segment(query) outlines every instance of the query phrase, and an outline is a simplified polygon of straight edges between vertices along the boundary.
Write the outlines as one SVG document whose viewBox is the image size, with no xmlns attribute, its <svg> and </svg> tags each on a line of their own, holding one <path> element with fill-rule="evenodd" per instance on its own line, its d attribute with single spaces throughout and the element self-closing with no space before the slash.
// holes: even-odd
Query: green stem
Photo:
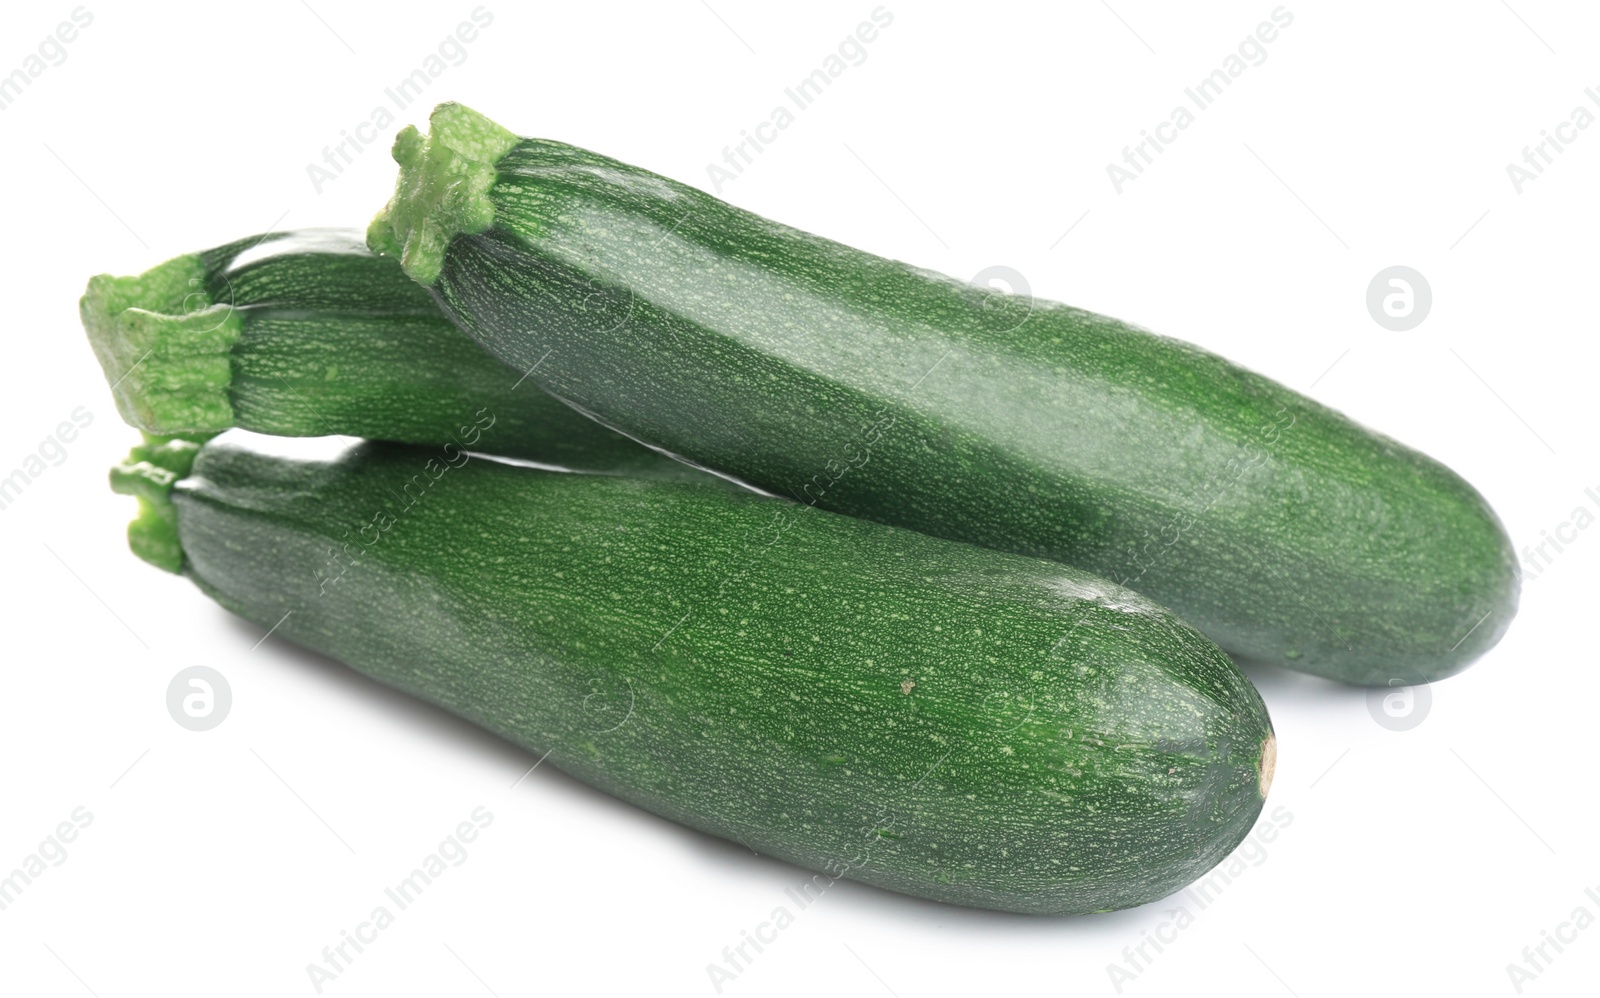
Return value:
<svg viewBox="0 0 1600 998">
<path fill-rule="evenodd" d="M 184 557 L 178 535 L 176 511 L 170 500 L 170 493 L 177 481 L 189 473 L 201 444 L 191 440 L 159 437 L 146 434 L 144 443 L 133 448 L 126 460 L 110 469 L 110 485 L 115 493 L 137 496 L 140 510 L 127 529 L 130 548 L 137 556 L 157 567 L 173 573 L 181 573 Z"/>
<path fill-rule="evenodd" d="M 438 105 L 429 117 L 430 132 L 425 138 L 411 125 L 397 134 L 391 154 L 401 168 L 393 197 L 368 227 L 368 247 L 378 253 L 398 257 L 407 275 L 426 287 L 432 285 L 439 276 L 446 247 L 456 234 L 476 234 L 490 228 L 495 215 L 487 194 L 496 177 L 495 164 L 520 141 L 519 137 L 462 104 L 446 103 Z"/>
<path fill-rule="evenodd" d="M 155 435 L 214 433 L 234 425 L 234 413 L 227 394 L 231 379 L 230 352 L 242 333 L 240 318 L 230 304 L 214 304 L 206 288 L 207 269 L 198 255 L 186 255 L 169 261 L 135 277 L 100 276 L 93 278 L 80 302 L 80 314 L 92 346 L 111 384 L 119 413 L 130 424 Z"/>
</svg>

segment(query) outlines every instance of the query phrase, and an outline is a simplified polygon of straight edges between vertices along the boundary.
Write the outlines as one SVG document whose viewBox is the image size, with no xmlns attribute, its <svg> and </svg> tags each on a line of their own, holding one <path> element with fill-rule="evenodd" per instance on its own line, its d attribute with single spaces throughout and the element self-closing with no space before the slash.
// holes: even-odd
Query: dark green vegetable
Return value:
<svg viewBox="0 0 1600 998">
<path fill-rule="evenodd" d="M 258 236 L 168 261 L 137 277 L 93 277 L 80 305 L 82 320 L 126 421 L 154 435 L 207 435 L 235 426 L 284 436 L 345 435 L 427 444 L 456 444 L 563 464 L 636 462 L 642 467 L 666 467 L 669 461 L 561 404 L 478 348 L 443 317 L 428 295 L 407 278 L 395 262 L 369 252 L 356 231 L 316 229 Z M 482 423 L 492 418 L 495 429 L 480 441 Z"/>
<path fill-rule="evenodd" d="M 546 389 L 635 438 L 756 485 L 824 508 L 1008 551 L 1053 558 L 1129 585 L 1174 609 L 1230 652 L 1354 683 L 1436 680 L 1462 669 L 1499 641 L 1516 610 L 1520 576 L 1508 537 L 1481 495 L 1449 469 L 1274 382 L 1193 347 L 1078 308 L 994 293 L 776 224 L 685 185 L 559 142 L 519 138 L 462 106 L 446 104 L 435 110 L 429 138 L 407 128 L 394 143 L 401 174 L 393 200 L 369 230 L 369 246 L 397 257 L 464 330 L 505 363 L 526 371 Z"/>
<path fill-rule="evenodd" d="M 1074 913 L 1144 904 L 1181 888 L 1222 859 L 1252 827 L 1271 777 L 1275 742 L 1261 698 L 1223 653 L 1187 624 L 1135 593 L 1055 563 L 994 552 L 712 484 L 538 470 L 420 448 L 366 444 L 322 462 L 276 456 L 231 433 L 205 444 L 181 481 L 193 444 L 141 447 L 113 477 L 163 516 L 147 517 L 148 533 L 166 532 L 185 574 L 226 609 L 511 739 L 583 781 L 663 816 L 814 869 L 932 899 L 1021 912 Z"/>
</svg>

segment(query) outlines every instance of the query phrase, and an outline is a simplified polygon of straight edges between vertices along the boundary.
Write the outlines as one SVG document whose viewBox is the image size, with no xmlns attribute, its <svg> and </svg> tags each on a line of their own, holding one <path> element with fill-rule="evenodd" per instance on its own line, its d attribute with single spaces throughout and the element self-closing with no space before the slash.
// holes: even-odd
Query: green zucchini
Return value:
<svg viewBox="0 0 1600 998">
<path fill-rule="evenodd" d="M 286 436 L 349 435 L 424 444 L 445 442 L 561 464 L 637 462 L 641 467 L 665 468 L 675 463 L 573 411 L 479 349 L 451 325 L 424 291 L 407 278 L 395 261 L 368 252 L 358 231 L 310 229 L 257 236 L 168 261 L 137 277 L 95 276 L 79 304 L 82 320 L 125 421 L 151 434 L 201 436 L 233 427 Z"/>
<path fill-rule="evenodd" d="M 1079 309 L 976 287 L 776 224 L 665 177 L 558 142 L 520 138 L 464 107 L 447 103 L 435 110 L 427 139 L 408 127 L 394 143 L 401 172 L 393 199 L 368 230 L 369 247 L 397 257 L 460 327 L 501 360 L 532 375 L 547 390 L 610 426 L 692 462 L 819 507 L 1007 551 L 1052 558 L 1133 587 L 1173 609 L 1232 653 L 1362 685 L 1440 679 L 1465 667 L 1497 642 L 1516 613 L 1520 572 L 1504 528 L 1480 494 L 1448 468 L 1278 384 L 1194 347 Z"/>
<path fill-rule="evenodd" d="M 818 871 L 936 900 L 1020 912 L 1073 914 L 1143 904 L 1182 888 L 1229 854 L 1257 819 L 1272 773 L 1276 742 L 1261 698 L 1228 658 L 1198 631 L 1140 595 L 1062 565 L 976 548 L 710 483 L 541 470 L 480 458 L 446 461 L 437 449 L 366 443 L 321 460 L 296 459 L 233 432 L 203 445 L 155 441 L 113 472 L 114 487 L 142 497 L 145 538 L 176 553 L 183 573 L 226 609 L 535 751 L 574 777 L 662 816 Z"/>
</svg>

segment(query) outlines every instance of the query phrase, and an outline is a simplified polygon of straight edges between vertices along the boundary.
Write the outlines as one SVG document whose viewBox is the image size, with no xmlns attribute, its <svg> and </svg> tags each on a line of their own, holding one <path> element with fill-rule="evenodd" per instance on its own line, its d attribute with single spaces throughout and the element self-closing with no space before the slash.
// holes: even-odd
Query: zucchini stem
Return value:
<svg viewBox="0 0 1600 998">
<path fill-rule="evenodd" d="M 423 136 L 411 125 L 397 134 L 391 154 L 401 169 L 393 197 L 371 222 L 366 237 L 370 250 L 398 258 L 407 275 L 424 286 L 431 286 L 439 277 L 446 247 L 457 234 L 477 234 L 492 226 L 495 211 L 487 193 L 496 178 L 495 164 L 520 141 L 519 137 L 477 112 L 454 102 L 439 104 L 429 117 L 430 134 Z"/>
<path fill-rule="evenodd" d="M 230 352 L 242 333 L 241 321 L 231 304 L 214 302 L 206 287 L 206 269 L 199 255 L 185 255 L 159 265 L 140 275 L 128 277 L 102 275 L 92 278 L 80 302 L 80 317 L 125 422 L 149 433 L 163 435 L 216 433 L 235 424 L 229 393 L 232 377 Z"/>
<path fill-rule="evenodd" d="M 144 443 L 133 448 L 125 460 L 111 469 L 110 482 L 113 493 L 137 496 L 139 503 L 139 512 L 128 528 L 129 545 L 134 554 L 151 564 L 168 572 L 181 573 L 185 561 L 179 538 L 176 511 L 170 500 L 171 490 L 178 480 L 188 475 L 201 444 L 192 440 L 146 435 Z"/>
</svg>

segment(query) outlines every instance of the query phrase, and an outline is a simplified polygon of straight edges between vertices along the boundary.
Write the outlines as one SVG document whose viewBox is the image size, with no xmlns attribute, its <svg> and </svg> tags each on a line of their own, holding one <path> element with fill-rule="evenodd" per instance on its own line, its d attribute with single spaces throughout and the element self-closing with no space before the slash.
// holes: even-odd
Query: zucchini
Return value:
<svg viewBox="0 0 1600 998">
<path fill-rule="evenodd" d="M 963 545 L 710 483 L 541 470 L 482 459 L 443 462 L 437 449 L 365 443 L 322 461 L 285 456 L 234 432 L 205 443 L 151 442 L 112 473 L 116 489 L 141 496 L 145 538 L 178 553 L 182 572 L 226 609 L 541 754 L 573 777 L 657 814 L 815 870 L 935 900 L 1011 911 L 1061 914 L 1120 908 L 1161 898 L 1200 876 L 1239 844 L 1260 812 L 1276 756 L 1271 724 L 1259 694 L 1218 647 L 1166 610 L 1130 591 L 1061 565 Z"/>
<path fill-rule="evenodd" d="M 368 252 L 358 231 L 310 229 L 253 237 L 168 261 L 136 277 L 95 276 L 79 304 L 82 320 L 125 421 L 151 434 L 201 436 L 235 427 L 284 436 L 347 435 L 437 445 L 447 442 L 563 464 L 636 462 L 640 467 L 665 468 L 675 463 L 575 412 L 485 353 L 455 329 L 395 262 Z"/>
<path fill-rule="evenodd" d="M 631 436 L 764 489 L 828 509 L 1002 550 L 1055 559 L 1133 587 L 1177 612 L 1234 654 L 1358 684 L 1440 679 L 1462 669 L 1499 641 L 1516 611 L 1520 573 L 1506 531 L 1481 495 L 1448 468 L 1274 382 L 1194 347 L 1079 308 L 996 293 L 775 224 L 686 185 L 560 142 L 520 138 L 459 104 L 436 108 L 428 137 L 402 130 L 393 149 L 401 170 L 394 197 L 368 230 L 369 247 L 397 257 L 458 325 L 499 359 L 532 375 L 549 392 Z"/>
</svg>

